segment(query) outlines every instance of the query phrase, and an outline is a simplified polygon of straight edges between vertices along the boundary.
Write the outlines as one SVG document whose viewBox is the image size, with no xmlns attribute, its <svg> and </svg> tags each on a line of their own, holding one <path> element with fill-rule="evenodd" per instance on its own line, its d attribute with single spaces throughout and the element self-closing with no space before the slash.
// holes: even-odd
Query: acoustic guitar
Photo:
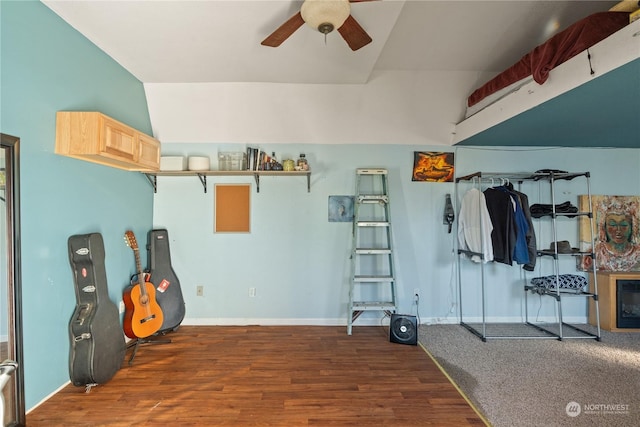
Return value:
<svg viewBox="0 0 640 427">
<path fill-rule="evenodd" d="M 153 284 L 145 280 L 145 275 L 142 270 L 140 259 L 138 245 L 133 231 L 126 231 L 124 238 L 128 246 L 133 250 L 135 258 L 137 273 L 137 283 L 133 283 L 124 290 L 123 295 L 123 301 L 125 305 L 125 313 L 123 321 L 123 328 L 126 336 L 130 338 L 145 338 L 154 334 L 159 331 L 163 323 L 163 314 L 155 296 L 156 292 Z"/>
</svg>

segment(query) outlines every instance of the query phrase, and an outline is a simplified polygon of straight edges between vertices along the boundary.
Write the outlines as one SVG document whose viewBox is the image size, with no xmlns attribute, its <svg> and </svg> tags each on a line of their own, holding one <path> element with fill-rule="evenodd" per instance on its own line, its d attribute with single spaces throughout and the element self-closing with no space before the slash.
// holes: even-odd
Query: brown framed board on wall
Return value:
<svg viewBox="0 0 640 427">
<path fill-rule="evenodd" d="M 215 184 L 214 189 L 214 233 L 246 233 L 250 232 L 250 204 L 251 184 Z"/>
</svg>

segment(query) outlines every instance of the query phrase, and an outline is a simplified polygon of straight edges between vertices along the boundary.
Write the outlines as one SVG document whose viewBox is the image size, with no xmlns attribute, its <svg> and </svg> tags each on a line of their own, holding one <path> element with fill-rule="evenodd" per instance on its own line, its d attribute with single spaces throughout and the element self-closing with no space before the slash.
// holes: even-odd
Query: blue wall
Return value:
<svg viewBox="0 0 640 427">
<path fill-rule="evenodd" d="M 359 167 L 386 167 L 389 171 L 395 257 L 400 312 L 416 314 L 412 292 L 418 287 L 421 296 L 419 314 L 423 322 L 456 322 L 456 311 L 450 312 L 457 300 L 452 234 L 448 234 L 442 218 L 446 193 L 454 194 L 454 183 L 411 182 L 414 151 L 443 151 L 443 147 L 410 145 L 276 144 L 260 147 L 267 152 L 275 151 L 278 158 L 295 158 L 305 151 L 312 170 L 310 194 L 302 177 L 261 177 L 259 194 L 251 177 L 208 177 L 207 194 L 196 177 L 159 177 L 154 203 L 154 226 L 170 229 L 173 263 L 184 290 L 187 308 L 185 322 L 195 324 L 346 324 L 352 224 L 328 222 L 328 196 L 333 195 L 352 195 L 355 190 L 355 169 Z M 444 150 L 454 151 L 457 177 L 478 171 L 493 172 L 530 172 L 545 168 L 592 172 L 591 189 L 593 194 L 640 195 L 640 150 L 624 149 L 517 148 L 458 147 Z M 251 208 L 251 234 L 213 234 L 214 183 L 239 183 L 252 183 Z M 522 318 L 522 269 L 495 263 L 486 268 L 491 320 L 519 322 Z M 466 281 L 465 315 L 479 317 L 480 269 L 466 261 L 461 267 Z M 205 144 L 163 144 L 165 154 L 209 156 L 215 169 L 218 151 L 234 150 L 227 145 Z M 578 195 L 587 193 L 586 180 L 575 179 L 566 185 L 558 184 L 557 202 L 571 201 L 576 207 Z M 586 323 L 586 299 L 567 302 L 563 312 L 566 319 Z M 528 184 L 522 188 L 533 203 L 549 203 L 549 185 Z M 553 318 L 555 308 L 551 297 L 543 301 L 534 297 L 532 311 L 545 320 Z M 559 236 L 577 243 L 579 223 L 574 220 L 559 223 Z M 552 236 L 549 222 L 536 221 L 540 247 L 548 247 Z M 381 324 L 380 315 L 364 313 L 355 324 Z M 534 275 L 552 275 L 552 265 L 540 261 Z M 577 272 L 572 260 L 564 260 L 563 272 Z M 204 297 L 196 296 L 196 285 L 204 285 Z M 250 287 L 256 287 L 256 297 L 248 297 Z M 622 181 L 612 168 L 626 173 Z M 470 188 L 460 185 L 460 194 Z"/>
<path fill-rule="evenodd" d="M 124 232 L 129 228 L 144 239 L 152 223 L 153 191 L 145 176 L 64 157 L 54 154 L 55 132 L 55 113 L 59 110 L 98 110 L 149 134 L 151 129 L 143 86 L 140 82 L 40 2 L 11 2 L 1 1 L 1 90 L 0 131 L 21 138 L 22 258 L 24 326 L 24 362 L 26 405 L 29 409 L 69 380 L 68 367 L 69 344 L 68 323 L 75 307 L 75 292 L 67 250 L 67 240 L 70 235 L 101 232 L 105 241 L 107 277 L 111 300 L 118 302 L 130 275 L 135 270 L 132 252 L 123 241 Z"/>
</svg>

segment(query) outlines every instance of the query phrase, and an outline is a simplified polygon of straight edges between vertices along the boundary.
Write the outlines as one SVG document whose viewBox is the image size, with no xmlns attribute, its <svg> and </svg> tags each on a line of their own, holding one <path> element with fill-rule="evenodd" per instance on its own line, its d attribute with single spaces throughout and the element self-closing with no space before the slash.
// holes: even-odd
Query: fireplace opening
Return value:
<svg viewBox="0 0 640 427">
<path fill-rule="evenodd" d="M 619 280 L 617 282 L 617 328 L 640 328 L 640 280 Z"/>
</svg>

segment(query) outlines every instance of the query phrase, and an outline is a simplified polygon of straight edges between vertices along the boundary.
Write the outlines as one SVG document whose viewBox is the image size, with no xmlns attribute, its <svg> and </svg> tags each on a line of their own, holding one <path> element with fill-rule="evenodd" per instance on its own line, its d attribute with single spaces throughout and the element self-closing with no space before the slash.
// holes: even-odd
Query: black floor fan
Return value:
<svg viewBox="0 0 640 427">
<path fill-rule="evenodd" d="M 409 345 L 417 345 L 418 329 L 417 316 L 398 314 L 392 314 L 390 322 L 390 342 Z"/>
</svg>

